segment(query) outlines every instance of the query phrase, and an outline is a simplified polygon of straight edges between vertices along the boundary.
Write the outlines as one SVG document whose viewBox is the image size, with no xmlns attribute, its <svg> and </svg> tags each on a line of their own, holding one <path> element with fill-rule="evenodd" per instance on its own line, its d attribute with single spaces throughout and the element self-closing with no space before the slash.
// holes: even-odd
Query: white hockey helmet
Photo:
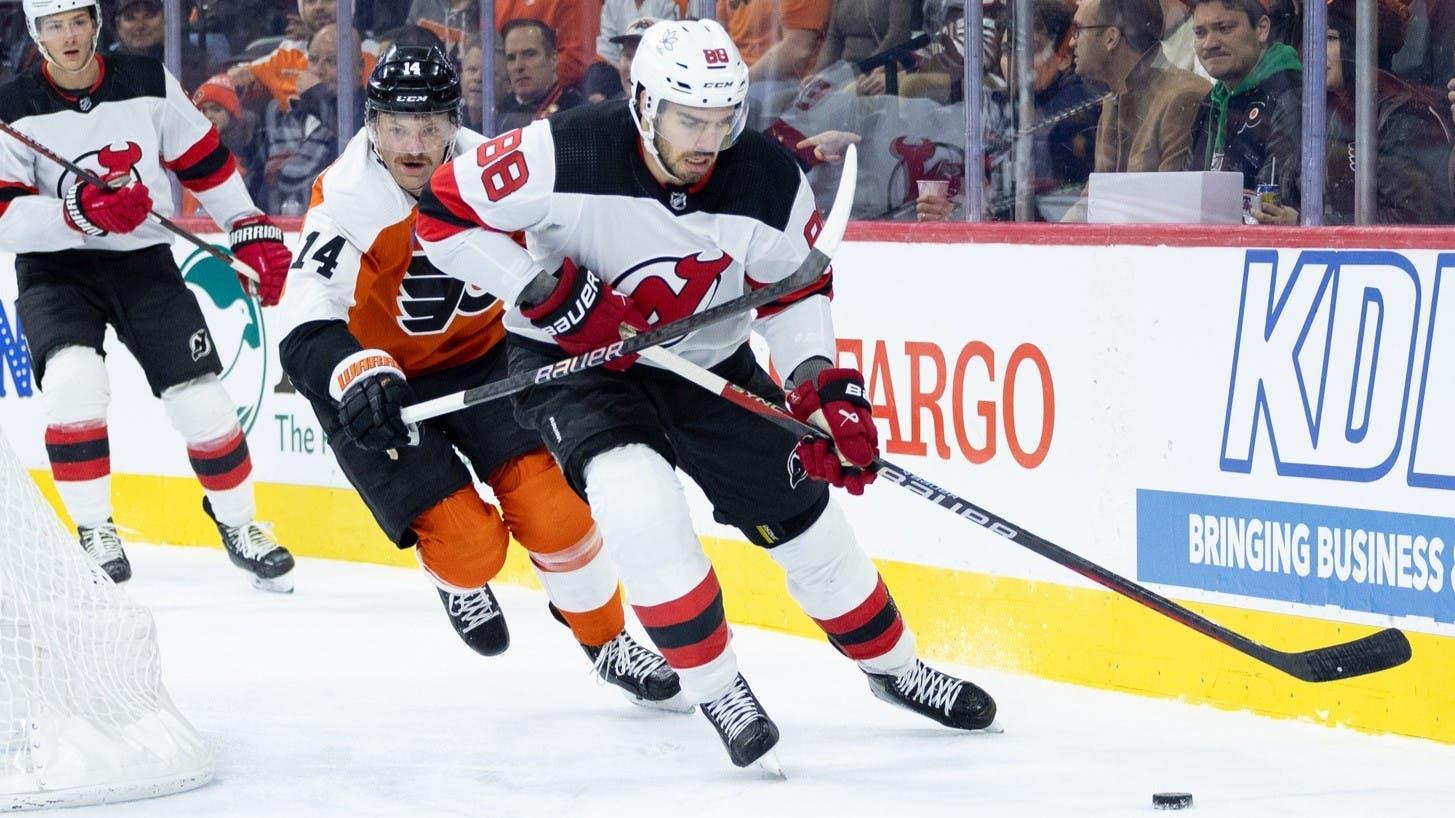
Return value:
<svg viewBox="0 0 1455 818">
<path fill-rule="evenodd" d="M 43 57 L 48 61 L 55 62 L 40 43 L 38 22 L 42 18 L 56 14 L 90 7 L 96 24 L 92 42 L 92 56 L 96 55 L 102 23 L 102 15 L 99 0 L 23 0 L 22 4 L 28 31 Z"/>
<path fill-rule="evenodd" d="M 643 33 L 630 69 L 631 88 L 629 105 L 646 150 L 656 157 L 654 141 L 661 104 L 665 101 L 692 108 L 734 108 L 733 122 L 717 149 L 726 149 L 741 135 L 746 123 L 749 71 L 732 39 L 720 24 L 713 20 L 659 21 Z"/>
</svg>

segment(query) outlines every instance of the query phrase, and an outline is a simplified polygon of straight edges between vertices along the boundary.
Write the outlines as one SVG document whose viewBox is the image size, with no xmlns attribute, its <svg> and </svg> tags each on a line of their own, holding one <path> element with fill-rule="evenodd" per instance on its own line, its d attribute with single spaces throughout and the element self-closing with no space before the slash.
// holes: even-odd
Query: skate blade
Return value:
<svg viewBox="0 0 1455 818">
<path fill-rule="evenodd" d="M 981 733 L 999 735 L 1005 733 L 1005 728 L 998 716 L 992 720 L 991 724 L 983 728 L 971 731 L 975 733 Z"/>
<path fill-rule="evenodd" d="M 256 589 L 272 593 L 285 594 L 290 594 L 294 592 L 294 585 L 292 579 L 286 575 L 273 578 L 265 578 L 252 575 L 250 578 L 252 586 Z"/>
<path fill-rule="evenodd" d="M 775 748 L 771 748 L 755 761 L 750 766 L 776 779 L 786 781 L 786 776 L 781 761 Z"/>
<path fill-rule="evenodd" d="M 682 693 L 665 700 L 655 701 L 640 697 L 628 691 L 618 688 L 624 697 L 633 704 L 646 709 L 677 713 L 695 713 L 696 705 L 688 701 Z"/>
</svg>

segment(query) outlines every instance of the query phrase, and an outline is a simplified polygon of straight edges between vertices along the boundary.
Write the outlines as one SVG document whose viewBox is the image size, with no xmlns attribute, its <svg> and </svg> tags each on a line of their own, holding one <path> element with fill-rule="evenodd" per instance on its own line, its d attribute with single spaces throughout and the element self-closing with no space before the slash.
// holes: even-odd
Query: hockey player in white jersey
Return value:
<svg viewBox="0 0 1455 818">
<path fill-rule="evenodd" d="M 459 126 L 462 97 L 458 74 L 439 47 L 396 46 L 375 66 L 366 89 L 366 127 L 354 136 L 338 160 L 316 180 L 303 229 L 302 249 L 285 298 L 281 361 L 297 389 L 310 400 L 340 466 L 389 538 L 401 548 L 412 548 L 438 591 L 453 627 L 465 643 L 484 656 L 503 652 L 509 640 L 504 616 L 488 584 L 501 569 L 512 534 L 526 550 L 559 619 L 569 626 L 602 680 L 620 687 L 636 704 L 682 710 L 679 680 L 661 657 L 636 642 L 626 630 L 616 573 L 586 504 L 573 494 L 537 432 L 517 424 L 506 402 L 488 403 L 421 424 L 415 436 L 397 419 L 400 404 L 445 394 L 505 376 L 503 306 L 496 297 L 432 268 L 414 239 L 417 197 L 432 173 L 448 156 L 475 150 L 485 138 Z M 476 490 L 470 468 L 493 489 L 499 507 L 486 503 Z"/>
<path fill-rule="evenodd" d="M 778 730 L 737 669 L 718 580 L 694 533 L 674 465 L 700 484 L 720 521 L 737 527 L 787 571 L 789 592 L 843 654 L 859 663 L 875 695 L 955 728 L 976 729 L 991 725 L 996 705 L 982 689 L 924 665 L 887 589 L 822 480 L 860 494 L 874 473 L 839 465 L 838 453 L 862 467 L 877 454 L 877 437 L 860 372 L 835 367 L 829 271 L 820 280 L 758 312 L 756 328 L 767 340 L 778 371 L 791 373 L 789 408 L 805 421 L 822 412 L 835 445 L 807 443 L 659 368 L 626 359 L 519 393 L 516 416 L 538 430 L 596 516 L 640 619 L 739 767 L 763 760 L 778 740 Z M 434 265 L 514 304 L 504 321 L 511 334 L 511 371 L 527 371 L 618 340 L 622 322 L 638 327 L 679 319 L 790 275 L 806 256 L 821 224 L 810 190 L 790 156 L 758 133 L 743 131 L 748 72 L 728 35 L 713 21 L 662 22 L 645 32 L 632 66 L 630 100 L 574 111 L 499 136 L 436 170 L 422 200 L 418 233 Z M 693 332 L 671 347 L 675 352 L 772 401 L 785 397 L 749 351 L 750 315 Z M 524 231 L 527 250 L 510 240 L 514 231 Z"/>
<path fill-rule="evenodd" d="M 117 583 L 129 579 L 131 568 L 111 518 L 109 439 L 107 429 L 109 387 L 102 342 L 109 324 L 136 358 L 184 442 L 190 462 L 204 490 L 203 507 L 215 523 L 231 561 L 251 574 L 255 585 L 269 590 L 290 591 L 293 558 L 255 518 L 250 457 L 234 404 L 217 377 L 222 368 L 202 313 L 172 257 L 170 234 L 147 219 L 148 211 L 173 212 L 167 169 L 199 199 L 215 221 L 229 231 L 233 252 L 261 275 L 257 291 L 265 307 L 277 303 L 291 259 L 280 230 L 255 207 L 220 137 L 158 60 L 140 56 L 96 54 L 102 13 L 97 0 L 23 0 L 27 26 L 45 60 L 33 70 L 0 87 L 0 120 L 108 182 L 106 188 L 91 185 L 7 135 L 0 135 L 0 249 L 17 253 L 18 311 L 42 393 L 47 420 L 46 445 L 59 493 L 78 528 L 81 543 Z"/>
</svg>

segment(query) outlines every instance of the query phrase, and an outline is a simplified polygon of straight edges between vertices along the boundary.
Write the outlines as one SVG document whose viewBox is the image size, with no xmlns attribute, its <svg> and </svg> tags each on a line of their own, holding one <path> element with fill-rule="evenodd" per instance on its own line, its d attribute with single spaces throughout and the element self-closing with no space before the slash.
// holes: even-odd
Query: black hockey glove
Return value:
<svg viewBox="0 0 1455 818">
<path fill-rule="evenodd" d="M 370 450 L 384 451 L 418 443 L 417 431 L 406 424 L 402 416 L 402 409 L 413 401 L 413 393 L 397 363 L 387 352 L 375 349 L 366 349 L 349 356 L 335 367 L 330 384 L 330 394 L 338 403 L 338 417 L 343 436 L 356 445 Z"/>
</svg>

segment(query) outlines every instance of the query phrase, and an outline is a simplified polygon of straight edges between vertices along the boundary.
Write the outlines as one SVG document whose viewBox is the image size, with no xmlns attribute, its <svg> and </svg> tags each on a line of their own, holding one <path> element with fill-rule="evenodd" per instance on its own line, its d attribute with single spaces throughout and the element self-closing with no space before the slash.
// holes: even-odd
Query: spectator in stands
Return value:
<svg viewBox="0 0 1455 818">
<path fill-rule="evenodd" d="M 609 93 L 599 92 L 588 96 L 588 101 L 593 103 L 613 99 L 625 98 L 627 88 L 631 86 L 630 67 L 643 33 L 659 20 L 653 17 L 640 17 L 630 23 L 622 33 L 613 36 L 611 40 L 617 51 L 617 56 L 611 67 L 613 77 L 611 86 L 614 90 Z"/>
<path fill-rule="evenodd" d="M 1032 63 L 1035 121 L 1019 125 L 1033 132 L 1032 183 L 1037 199 L 1041 217 L 1060 219 L 1076 199 L 1089 176 L 1095 160 L 1095 143 L 1101 107 L 1098 101 L 1104 90 L 1093 86 L 1074 71 L 1070 41 L 1072 14 L 1060 0 L 1033 0 Z M 990 212 L 993 217 L 1008 218 L 1015 199 L 1012 174 L 1005 174 L 1000 189 L 991 201 Z M 1016 84 L 1013 80 L 1005 91 L 993 93 L 993 99 L 1007 112 L 1004 121 L 1009 123 L 1016 108 Z M 1001 49 L 1002 71 L 1005 77 L 1013 77 L 1011 30 L 1007 27 Z M 993 153 L 1008 153 L 1012 148 L 1014 134 L 1001 132 L 989 147 Z M 1064 199 L 1057 212 L 1050 213 L 1050 198 Z"/>
<path fill-rule="evenodd" d="M 119 0 L 115 15 L 116 40 L 109 49 L 109 53 L 124 53 L 148 56 L 160 60 L 164 59 L 165 25 L 163 6 L 160 0 Z M 181 74 L 178 78 L 183 87 L 189 91 L 199 86 L 211 72 L 206 51 L 185 39 L 182 44 Z"/>
<path fill-rule="evenodd" d="M 223 144 L 234 156 L 244 180 L 249 181 L 251 153 L 256 121 L 250 112 L 245 112 L 236 93 L 225 73 L 213 76 L 201 84 L 192 96 L 192 101 L 217 130 Z"/>
<path fill-rule="evenodd" d="M 800 80 L 814 66 L 833 5 L 832 0 L 717 0 L 716 19 L 723 24 L 750 68 L 750 84 L 773 80 Z"/>
<path fill-rule="evenodd" d="M 504 27 L 505 62 L 511 90 L 496 103 L 495 133 L 502 133 L 528 124 L 533 120 L 545 118 L 556 112 L 581 105 L 585 100 L 578 91 L 563 84 L 558 77 L 558 58 L 555 35 L 551 27 L 539 20 L 528 18 L 510 20 Z"/>
<path fill-rule="evenodd" d="M 1094 171 L 1101 172 L 1179 171 L 1186 166 L 1192 122 L 1200 104 L 1211 88 L 1206 80 L 1168 63 L 1161 46 L 1164 16 L 1158 0 L 1081 0 L 1074 17 L 1075 71 L 1109 88 L 1112 95 L 1104 101 L 1097 132 Z M 1085 220 L 1085 196 L 1065 218 L 1066 222 Z"/>
<path fill-rule="evenodd" d="M 1292 46 L 1270 42 L 1271 20 L 1260 0 L 1192 0 L 1195 46 L 1199 61 L 1216 82 L 1200 106 L 1192 128 L 1187 170 L 1223 170 L 1243 173 L 1245 190 L 1253 191 L 1260 182 L 1280 185 L 1281 205 L 1265 205 L 1254 197 L 1250 216 L 1262 224 L 1298 224 L 1302 66 Z"/>
<path fill-rule="evenodd" d="M 582 90 L 590 102 L 625 97 L 625 87 L 630 83 L 618 72 L 623 56 L 623 44 L 635 23 L 641 19 L 666 20 L 680 20 L 683 2 L 677 0 L 605 0 L 601 10 L 596 46 L 597 60 L 587 68 Z M 633 46 L 641 39 L 639 31 L 632 40 Z"/>
<path fill-rule="evenodd" d="M 495 0 L 495 27 L 503 38 L 506 24 L 511 20 L 528 18 L 544 22 L 555 35 L 558 55 L 557 76 L 563 87 L 579 88 L 583 82 L 587 68 L 595 59 L 594 53 L 600 19 L 593 2 L 582 0 Z"/>
<path fill-rule="evenodd" d="M 261 89 L 276 102 L 283 112 L 287 112 L 299 95 L 298 80 L 310 67 L 308 56 L 310 45 L 319 31 L 336 22 L 336 0 L 298 0 L 299 16 L 291 18 L 283 40 L 272 52 L 262 58 L 234 66 L 227 73 L 240 95 L 244 97 Z M 378 44 L 366 38 L 361 44 L 360 83 L 371 73 L 379 53 Z"/>
<path fill-rule="evenodd" d="M 1376 73 L 1376 117 L 1375 222 L 1379 224 L 1449 224 L 1452 220 L 1451 190 L 1447 173 L 1453 132 L 1428 92 L 1383 70 Z M 1352 84 L 1356 49 L 1354 0 L 1333 0 L 1329 5 L 1326 79 L 1328 159 L 1324 214 L 1326 224 L 1349 224 L 1355 222 L 1355 172 L 1359 159 L 1355 150 L 1355 96 Z"/>
<path fill-rule="evenodd" d="M 333 161 L 337 154 L 337 34 L 335 25 L 326 25 L 314 34 L 308 48 L 308 69 L 297 76 L 298 99 L 285 110 L 276 99 L 269 103 L 265 112 L 261 154 L 266 160 L 254 199 L 271 214 L 300 215 L 307 206 L 314 178 Z M 355 94 L 356 102 L 363 94 Z"/>
<path fill-rule="evenodd" d="M 862 2 L 841 2 L 833 4 L 823 44 L 818 55 L 817 66 L 820 70 L 839 60 L 858 62 L 891 47 L 905 44 L 910 39 L 912 11 L 917 4 L 908 0 L 862 0 Z M 863 96 L 885 93 L 885 69 L 880 67 L 859 78 L 858 90 Z"/>
<path fill-rule="evenodd" d="M 461 58 L 461 81 L 463 101 L 463 123 L 466 127 L 479 132 L 483 127 L 483 50 L 478 40 L 466 46 Z"/>
</svg>

